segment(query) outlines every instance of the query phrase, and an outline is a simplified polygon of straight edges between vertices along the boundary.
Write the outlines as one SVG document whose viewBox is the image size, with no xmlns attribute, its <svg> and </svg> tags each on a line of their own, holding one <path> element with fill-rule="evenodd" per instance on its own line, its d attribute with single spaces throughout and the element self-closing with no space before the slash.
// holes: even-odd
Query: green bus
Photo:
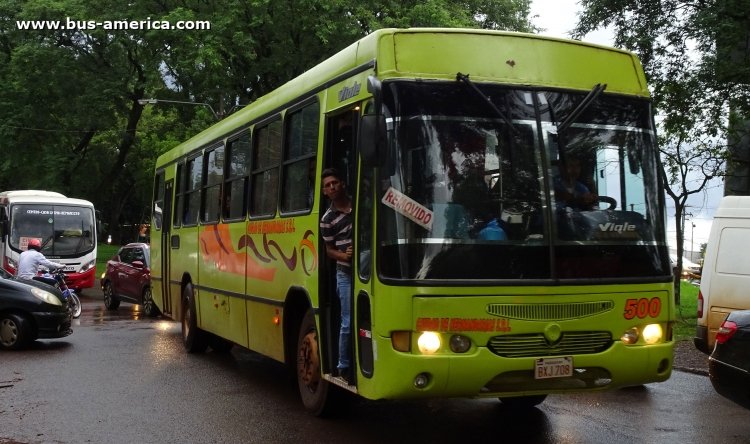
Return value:
<svg viewBox="0 0 750 444">
<path fill-rule="evenodd" d="M 535 406 L 552 393 L 605 390 L 667 380 L 672 372 L 674 305 L 659 160 L 649 94 L 641 65 L 633 53 L 586 43 L 527 34 L 469 29 L 379 29 L 158 158 L 155 174 L 151 272 L 154 300 L 163 313 L 182 323 L 182 339 L 188 352 L 225 352 L 236 344 L 286 364 L 296 377 L 304 407 L 314 414 L 326 414 L 345 390 L 371 400 L 446 397 L 494 397 L 514 407 Z M 322 170 L 333 166 L 342 173 L 353 202 L 353 241 L 351 333 L 354 373 L 350 381 L 335 375 L 340 319 L 333 264 L 326 256 L 318 222 L 329 205 L 320 191 Z"/>
</svg>

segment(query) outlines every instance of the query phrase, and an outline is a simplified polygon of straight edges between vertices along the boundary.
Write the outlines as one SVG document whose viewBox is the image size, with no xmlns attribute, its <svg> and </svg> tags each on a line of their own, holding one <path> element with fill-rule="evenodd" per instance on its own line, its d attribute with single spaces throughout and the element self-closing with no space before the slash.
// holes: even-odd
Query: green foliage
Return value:
<svg viewBox="0 0 750 444">
<path fill-rule="evenodd" d="M 284 0 L 167 0 L 156 2 L 148 0 L 11 0 L 0 2 L 0 150 L 0 189 L 43 188 L 94 201 L 114 235 L 119 224 L 142 222 L 149 214 L 154 160 L 157 156 L 215 122 L 214 116 L 203 107 L 167 103 L 144 107 L 137 102 L 143 98 L 206 103 L 223 116 L 236 105 L 249 103 L 299 74 L 373 30 L 387 26 L 458 26 L 530 31 L 529 0 L 424 0 L 420 1 Z M 211 22 L 210 30 L 183 31 L 156 29 L 133 30 L 79 29 L 20 30 L 16 20 L 68 20 L 80 22 L 123 20 L 201 20 Z"/>
<path fill-rule="evenodd" d="M 626 1 L 620 0 L 581 0 L 583 10 L 574 34 L 580 36 L 600 27 L 611 26 L 615 29 L 615 45 L 637 52 L 643 63 L 658 114 L 660 148 L 664 169 L 662 177 L 666 193 L 673 199 L 677 224 L 676 245 L 679 267 L 682 259 L 684 210 L 689 196 L 703 191 L 711 179 L 725 175 L 725 167 L 740 164 L 747 169 L 747 142 L 743 142 L 748 125 L 737 125 L 737 119 L 729 116 L 750 116 L 750 0 L 709 0 L 705 1 L 653 0 Z M 731 159 L 738 152 L 736 160 Z"/>
<path fill-rule="evenodd" d="M 680 281 L 680 303 L 677 308 L 677 317 L 675 325 L 675 340 L 689 340 L 693 338 L 696 330 L 697 314 L 697 298 L 699 287 L 686 281 Z"/>
<path fill-rule="evenodd" d="M 595 29 L 610 25 L 614 27 L 616 45 L 636 52 L 640 57 L 653 92 L 654 102 L 663 119 L 660 124 L 665 140 L 673 144 L 687 143 L 695 145 L 704 158 L 717 159 L 726 148 L 724 141 L 729 130 L 727 110 L 731 107 L 742 115 L 750 115 L 750 49 L 747 45 L 750 26 L 750 0 L 713 0 L 696 2 L 675 0 L 644 0 L 633 2 L 618 0 L 581 0 L 584 10 L 573 34 L 581 36 Z"/>
</svg>

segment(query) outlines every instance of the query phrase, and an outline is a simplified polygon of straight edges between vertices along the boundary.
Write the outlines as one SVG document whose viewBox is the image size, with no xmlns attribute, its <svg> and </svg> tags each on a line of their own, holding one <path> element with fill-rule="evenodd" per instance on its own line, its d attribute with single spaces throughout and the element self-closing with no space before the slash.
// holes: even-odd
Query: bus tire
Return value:
<svg viewBox="0 0 750 444">
<path fill-rule="evenodd" d="M 198 328 L 197 323 L 195 307 L 195 301 L 193 287 L 191 283 L 187 283 L 183 289 L 182 296 L 182 313 L 181 320 L 183 344 L 188 353 L 202 353 L 207 349 L 208 345 L 207 333 Z"/>
<path fill-rule="evenodd" d="M 301 321 L 297 344 L 296 359 L 296 368 L 297 382 L 303 405 L 308 412 L 316 416 L 325 416 L 330 410 L 328 399 L 331 388 L 326 380 L 322 379 L 318 334 L 313 311 L 310 307 Z"/>
<path fill-rule="evenodd" d="M 515 409 L 529 409 L 538 405 L 542 403 L 546 399 L 547 395 L 541 395 L 527 396 L 517 397 L 499 398 L 503 405 L 508 408 Z"/>
</svg>

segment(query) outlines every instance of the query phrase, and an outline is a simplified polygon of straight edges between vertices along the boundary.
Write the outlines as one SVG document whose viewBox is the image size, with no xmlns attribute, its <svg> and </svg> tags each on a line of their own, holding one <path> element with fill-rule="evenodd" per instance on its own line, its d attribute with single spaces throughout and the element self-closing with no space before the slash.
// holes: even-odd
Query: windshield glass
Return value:
<svg viewBox="0 0 750 444">
<path fill-rule="evenodd" d="M 42 253 L 47 256 L 58 257 L 68 257 L 77 256 L 91 251 L 95 245 L 94 216 L 92 208 L 73 206 L 34 204 L 17 204 L 12 207 L 10 238 L 10 244 L 14 249 L 22 251 L 27 249 L 28 241 L 36 237 L 42 244 Z"/>
<path fill-rule="evenodd" d="M 384 102 L 390 123 L 390 153 L 386 167 L 381 170 L 379 219 L 380 271 L 385 279 L 553 279 L 666 276 L 669 272 L 650 108 L 648 101 L 603 94 L 579 107 L 587 93 L 521 90 L 479 84 L 480 94 L 462 83 L 402 82 L 384 84 Z M 572 114 L 577 115 L 563 127 L 559 124 Z"/>
</svg>

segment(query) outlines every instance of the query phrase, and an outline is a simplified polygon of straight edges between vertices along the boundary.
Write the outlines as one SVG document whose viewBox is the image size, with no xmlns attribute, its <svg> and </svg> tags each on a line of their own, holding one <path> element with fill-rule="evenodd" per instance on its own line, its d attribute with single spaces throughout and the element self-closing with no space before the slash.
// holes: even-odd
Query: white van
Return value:
<svg viewBox="0 0 750 444">
<path fill-rule="evenodd" d="M 732 311 L 742 309 L 750 309 L 750 196 L 726 196 L 722 200 L 715 214 L 706 250 L 697 307 L 698 313 L 696 335 L 693 343 L 700 350 L 708 354 L 713 350 L 717 330 L 728 314 Z"/>
</svg>

